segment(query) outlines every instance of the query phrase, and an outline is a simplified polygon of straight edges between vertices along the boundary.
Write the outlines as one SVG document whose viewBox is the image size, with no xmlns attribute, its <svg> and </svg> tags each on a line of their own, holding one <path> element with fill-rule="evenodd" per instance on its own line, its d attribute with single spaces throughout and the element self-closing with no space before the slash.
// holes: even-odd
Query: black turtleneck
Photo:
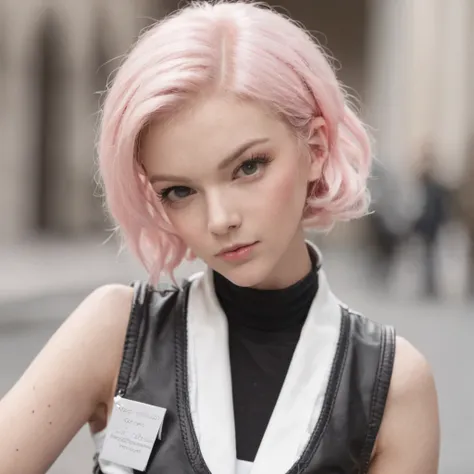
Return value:
<svg viewBox="0 0 474 474">
<path fill-rule="evenodd" d="M 253 462 L 279 395 L 311 304 L 318 290 L 318 278 L 315 258 L 312 254 L 313 269 L 306 277 L 287 288 L 279 290 L 259 290 L 237 286 L 214 271 L 214 284 L 218 300 L 228 319 L 229 329 L 229 344 L 236 437 L 237 459 Z"/>
</svg>

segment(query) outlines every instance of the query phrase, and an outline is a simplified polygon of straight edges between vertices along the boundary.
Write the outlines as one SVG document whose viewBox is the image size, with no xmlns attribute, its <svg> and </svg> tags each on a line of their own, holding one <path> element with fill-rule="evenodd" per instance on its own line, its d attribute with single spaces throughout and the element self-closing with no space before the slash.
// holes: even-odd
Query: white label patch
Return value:
<svg viewBox="0 0 474 474">
<path fill-rule="evenodd" d="M 161 432 L 166 409 L 119 397 L 116 397 L 111 417 L 108 424 L 103 448 L 100 455 L 100 459 L 141 471 L 145 470 L 156 439 L 161 439 Z"/>
</svg>

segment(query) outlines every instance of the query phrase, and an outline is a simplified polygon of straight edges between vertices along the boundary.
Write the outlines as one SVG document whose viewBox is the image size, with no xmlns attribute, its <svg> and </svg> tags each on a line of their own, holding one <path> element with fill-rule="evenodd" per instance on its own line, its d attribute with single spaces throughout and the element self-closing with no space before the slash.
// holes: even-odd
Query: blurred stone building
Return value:
<svg viewBox="0 0 474 474">
<path fill-rule="evenodd" d="M 76 235 L 106 226 L 94 182 L 94 145 L 100 97 L 96 92 L 103 91 L 107 80 L 141 30 L 152 21 L 176 7 L 177 2 L 170 0 L 21 0 L 0 0 L 0 241 L 20 239 L 34 231 Z M 400 173 L 409 176 L 412 162 L 423 142 L 430 139 L 436 146 L 440 165 L 449 180 L 455 181 L 462 169 L 469 134 L 474 120 L 470 115 L 474 102 L 467 88 L 474 75 L 473 52 L 474 1 L 462 0 L 285 0 L 275 3 L 309 28 L 336 59 L 340 78 L 360 103 L 362 116 L 373 128 L 377 155 L 383 160 L 392 162 Z"/>
</svg>

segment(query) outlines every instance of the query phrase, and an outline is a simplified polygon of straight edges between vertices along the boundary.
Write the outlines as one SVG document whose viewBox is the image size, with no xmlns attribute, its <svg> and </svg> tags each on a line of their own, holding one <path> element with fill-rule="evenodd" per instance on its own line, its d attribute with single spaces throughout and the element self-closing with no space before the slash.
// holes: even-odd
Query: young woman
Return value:
<svg viewBox="0 0 474 474">
<path fill-rule="evenodd" d="M 115 284 L 95 290 L 71 315 L 0 404 L 0 424 L 7 428 L 0 444 L 0 474 L 43 474 L 81 427 L 88 422 L 97 447 L 96 474 L 161 473 L 253 474 L 304 473 L 436 474 L 438 451 L 437 401 L 432 375 L 424 358 L 406 340 L 395 338 L 393 330 L 349 310 L 330 292 L 318 249 L 304 239 L 304 227 L 328 229 L 337 222 L 363 216 L 368 206 L 366 183 L 370 165 L 370 146 L 364 127 L 349 107 L 326 57 L 308 34 L 296 24 L 261 5 L 226 3 L 191 5 L 159 23 L 143 35 L 118 72 L 104 106 L 99 147 L 100 165 L 109 207 L 129 245 L 149 271 L 151 284 L 139 283 L 130 288 Z M 162 293 L 152 289 L 163 272 L 172 272 L 184 259 L 201 258 L 208 270 Z"/>
</svg>

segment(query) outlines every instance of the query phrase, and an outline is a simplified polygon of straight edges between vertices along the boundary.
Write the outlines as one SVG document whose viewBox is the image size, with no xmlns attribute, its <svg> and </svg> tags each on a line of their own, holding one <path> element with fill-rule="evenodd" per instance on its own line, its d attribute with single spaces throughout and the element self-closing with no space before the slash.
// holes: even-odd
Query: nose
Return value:
<svg viewBox="0 0 474 474">
<path fill-rule="evenodd" d="M 209 194 L 207 199 L 208 219 L 208 229 L 212 234 L 219 235 L 225 235 L 233 229 L 240 227 L 241 223 L 241 217 L 235 207 L 235 203 L 228 203 L 222 194 L 223 193 L 214 193 L 210 195 Z"/>
</svg>

